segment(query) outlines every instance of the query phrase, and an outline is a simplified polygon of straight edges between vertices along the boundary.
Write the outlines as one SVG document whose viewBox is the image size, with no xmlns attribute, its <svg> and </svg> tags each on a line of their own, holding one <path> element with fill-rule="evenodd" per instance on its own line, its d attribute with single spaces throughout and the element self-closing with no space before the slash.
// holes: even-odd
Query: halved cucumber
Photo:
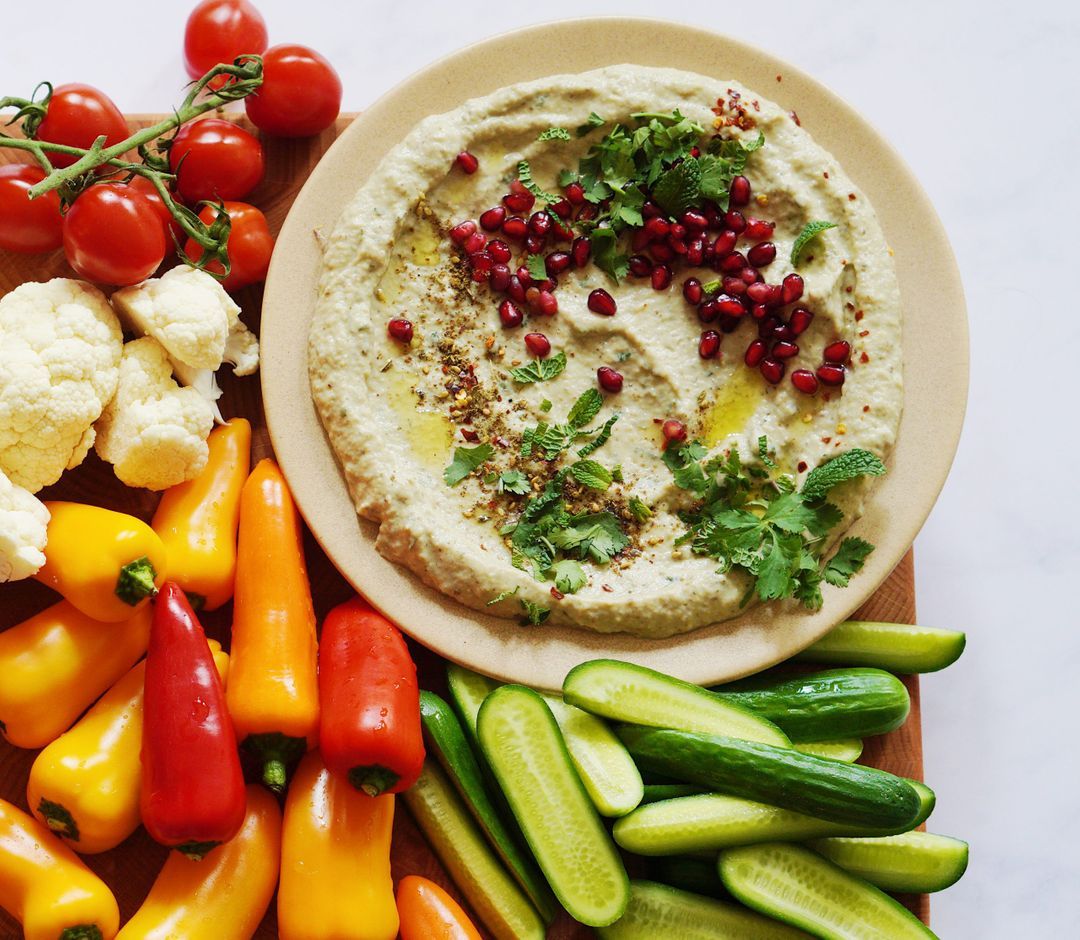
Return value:
<svg viewBox="0 0 1080 940">
<path fill-rule="evenodd" d="M 601 815 L 609 817 L 623 816 L 641 803 L 644 791 L 641 775 L 627 750 L 603 721 L 588 713 L 565 703 L 559 696 L 541 693 L 558 723 L 574 766 L 591 799 Z"/>
<path fill-rule="evenodd" d="M 502 685 L 498 681 L 474 672 L 456 664 L 447 665 L 447 678 L 448 688 L 452 702 L 458 713 L 467 736 L 474 746 L 478 747 L 476 732 L 476 718 L 483 701 L 490 692 Z"/>
<path fill-rule="evenodd" d="M 746 905 L 768 916 L 799 927 L 824 940 L 864 940 L 877 937 L 898 940 L 933 938 L 934 934 L 908 910 L 876 887 L 848 873 L 821 856 L 801 846 L 779 843 L 767 843 L 726 850 L 720 854 L 719 871 L 726 888 Z"/>
<path fill-rule="evenodd" d="M 661 856 L 649 867 L 649 871 L 654 880 L 666 885 L 696 894 L 717 898 L 730 898 L 718 875 L 716 853 L 705 853 L 705 857 L 689 856 Z"/>
<path fill-rule="evenodd" d="M 807 937 L 804 932 L 781 924 L 739 906 L 653 882 L 635 880 L 631 885 L 630 902 L 623 917 L 610 926 L 600 928 L 596 934 L 603 940 L 657 940 L 662 937 L 677 940 L 793 940 Z"/>
<path fill-rule="evenodd" d="M 627 851 L 646 856 L 675 855 L 780 840 L 798 841 L 828 836 L 886 836 L 900 831 L 847 826 L 758 802 L 717 794 L 700 794 L 641 806 L 615 823 L 613 833 L 616 842 Z M 932 812 L 935 801 L 933 792 L 921 782 L 909 781 L 920 797 L 920 809 L 913 826 L 920 825 Z"/>
<path fill-rule="evenodd" d="M 689 784 L 645 784 L 641 805 L 699 794 L 707 792 L 704 788 Z"/>
<path fill-rule="evenodd" d="M 809 844 L 813 849 L 844 869 L 887 891 L 898 892 L 929 893 L 944 890 L 957 882 L 965 872 L 968 861 L 968 844 L 960 840 L 919 830 L 898 835 L 878 838 L 827 838 L 815 840 Z"/>
<path fill-rule="evenodd" d="M 484 782 L 480 766 L 456 716 L 448 704 L 434 693 L 423 690 L 420 694 L 421 717 L 430 753 L 436 757 L 472 815 L 487 837 L 492 846 L 547 922 L 553 920 L 557 907 L 549 887 L 528 851 L 521 846 L 499 814 Z"/>
<path fill-rule="evenodd" d="M 543 940 L 546 933 L 545 923 L 531 902 L 490 848 L 484 836 L 447 778 L 437 765 L 428 759 L 416 784 L 400 795 L 441 861 L 472 907 L 497 940 Z"/>
<path fill-rule="evenodd" d="M 863 749 L 863 741 L 859 738 L 843 739 L 800 743 L 793 745 L 795 749 L 801 752 L 824 758 L 841 761 L 847 763 L 854 763 L 861 756 Z"/>
<path fill-rule="evenodd" d="M 570 704 L 600 716 L 639 725 L 721 735 L 785 747 L 791 744 L 782 731 L 770 722 L 706 689 L 638 665 L 614 660 L 599 659 L 584 663 L 572 669 L 564 679 L 563 698 Z"/>
<path fill-rule="evenodd" d="M 574 768 L 560 730 L 547 704 L 537 692 L 520 685 L 505 685 L 491 692 L 481 705 L 476 728 L 481 747 L 540 866 L 559 900 L 574 918 L 590 926 L 608 925 L 620 917 L 629 900 L 629 881 L 621 859 Z"/>
<path fill-rule="evenodd" d="M 876 667 L 904 674 L 933 672 L 949 666 L 959 658 L 966 644 L 966 635 L 961 632 L 913 625 L 862 621 L 848 621 L 838 625 L 821 639 L 796 655 L 795 660 L 853 666 L 858 665 Z"/>
</svg>

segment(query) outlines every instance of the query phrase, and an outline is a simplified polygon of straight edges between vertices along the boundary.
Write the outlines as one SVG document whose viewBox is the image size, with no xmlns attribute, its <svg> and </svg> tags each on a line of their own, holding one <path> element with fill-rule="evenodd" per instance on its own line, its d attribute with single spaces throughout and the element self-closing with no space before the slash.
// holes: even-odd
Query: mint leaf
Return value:
<svg viewBox="0 0 1080 940">
<path fill-rule="evenodd" d="M 855 449 L 845 452 L 813 469 L 804 482 L 801 492 L 806 500 L 813 501 L 823 497 L 835 486 L 863 476 L 878 476 L 886 473 L 886 468 L 880 458 L 865 449 Z"/>
<path fill-rule="evenodd" d="M 538 136 L 537 140 L 541 142 L 555 140 L 567 141 L 571 139 L 571 135 L 565 128 L 553 126 L 544 131 Z"/>
<path fill-rule="evenodd" d="M 542 412 L 547 413 L 551 411 L 553 404 L 550 400 L 545 398 L 541 402 L 539 407 Z"/>
<path fill-rule="evenodd" d="M 491 457 L 495 451 L 491 444 L 482 444 L 475 447 L 459 447 L 455 449 L 453 460 L 443 471 L 444 480 L 448 485 L 453 486 L 459 483 L 473 472 Z"/>
<path fill-rule="evenodd" d="M 567 362 L 565 353 L 561 351 L 545 359 L 535 359 L 520 367 L 510 369 L 510 374 L 517 382 L 525 384 L 550 380 L 558 376 L 565 370 Z"/>
<path fill-rule="evenodd" d="M 613 415 L 605 422 L 596 438 L 579 448 L 577 452 L 580 457 L 587 457 L 606 443 L 609 439 L 612 432 L 613 426 L 619 418 L 618 414 Z"/>
<path fill-rule="evenodd" d="M 510 470 L 504 472 L 498 477 L 497 484 L 497 491 L 501 493 L 505 492 L 517 495 L 527 495 L 531 490 L 530 484 L 527 476 L 521 470 Z"/>
<path fill-rule="evenodd" d="M 576 430 L 585 427 L 596 417 L 602 407 L 603 399 L 599 391 L 593 387 L 583 393 L 576 401 L 568 414 L 567 423 Z"/>
<path fill-rule="evenodd" d="M 486 606 L 492 606 L 500 603 L 516 595 L 520 588 L 517 586 L 510 590 L 505 590 L 486 602 Z"/>
<path fill-rule="evenodd" d="M 545 263 L 544 256 L 539 254 L 529 254 L 526 260 L 526 266 L 529 272 L 530 277 L 537 283 L 542 282 L 548 278 Z"/>
<path fill-rule="evenodd" d="M 619 251 L 619 240 L 614 230 L 609 227 L 598 227 L 593 229 L 591 235 L 593 263 L 612 278 L 616 283 L 626 276 L 629 270 L 629 256 L 625 253 Z"/>
<path fill-rule="evenodd" d="M 591 112 L 586 122 L 576 128 L 576 135 L 578 138 L 585 136 L 606 123 L 604 119 L 594 112 Z"/>
<path fill-rule="evenodd" d="M 556 589 L 563 594 L 574 594 L 587 583 L 587 575 L 579 562 L 571 559 L 563 559 L 555 563 L 551 570 Z"/>
<path fill-rule="evenodd" d="M 679 216 L 688 209 L 698 204 L 701 193 L 701 182 L 702 172 L 697 160 L 690 158 L 666 170 L 656 183 L 652 191 L 652 198 L 671 216 Z"/>
<path fill-rule="evenodd" d="M 610 487 L 613 479 L 611 472 L 596 461 L 583 459 L 570 466 L 570 474 L 581 484 L 594 490 L 605 491 Z"/>
<path fill-rule="evenodd" d="M 764 434 L 758 438 L 758 456 L 762 463 L 769 469 L 776 469 L 777 465 L 770 455 L 767 438 Z"/>
<path fill-rule="evenodd" d="M 824 231 L 837 227 L 836 223 L 828 221 L 811 221 L 806 224 L 796 238 L 791 249 L 790 261 L 793 266 L 797 266 L 802 252 L 807 245 Z"/>
<path fill-rule="evenodd" d="M 551 194 L 542 189 L 539 185 L 534 182 L 532 178 L 530 165 L 528 161 L 523 160 L 518 163 L 518 178 L 522 185 L 531 193 L 539 199 L 547 203 L 553 203 L 559 201 L 559 197 Z"/>
<path fill-rule="evenodd" d="M 542 606 L 521 597 L 520 602 L 525 613 L 523 625 L 539 625 L 545 622 L 551 613 L 550 609 Z"/>
<path fill-rule="evenodd" d="M 647 519 L 652 516 L 652 512 L 649 508 L 640 498 L 633 496 L 628 503 L 628 509 L 637 522 L 643 522 Z"/>
<path fill-rule="evenodd" d="M 847 587 L 850 577 L 861 570 L 866 559 L 874 549 L 873 545 L 857 537 L 848 537 L 843 540 L 834 556 L 827 563 L 823 571 L 823 577 L 829 584 L 840 587 Z"/>
</svg>

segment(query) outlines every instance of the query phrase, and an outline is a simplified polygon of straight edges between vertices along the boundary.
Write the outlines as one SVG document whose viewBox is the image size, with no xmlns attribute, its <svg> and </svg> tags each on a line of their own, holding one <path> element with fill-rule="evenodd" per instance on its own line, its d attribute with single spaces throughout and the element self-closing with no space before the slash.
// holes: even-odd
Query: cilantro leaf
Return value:
<svg viewBox="0 0 1080 940">
<path fill-rule="evenodd" d="M 497 491 L 501 493 L 505 492 L 517 495 L 525 495 L 529 493 L 531 489 L 528 478 L 521 470 L 510 470 L 504 472 L 498 477 L 497 484 Z"/>
<path fill-rule="evenodd" d="M 576 430 L 585 427 L 596 417 L 602 407 L 603 399 L 599 391 L 593 387 L 583 393 L 576 401 L 568 414 L 567 423 Z"/>
<path fill-rule="evenodd" d="M 701 193 L 701 180 L 702 172 L 697 160 L 690 158 L 667 169 L 659 178 L 652 191 L 652 198 L 671 216 L 678 216 L 691 207 L 698 204 Z"/>
<path fill-rule="evenodd" d="M 578 138 L 585 136 L 606 123 L 604 119 L 594 112 L 591 112 L 586 122 L 576 128 L 576 135 Z"/>
<path fill-rule="evenodd" d="M 500 603 L 516 595 L 520 589 L 518 585 L 512 589 L 504 590 L 488 601 L 487 601 L 485 606 L 492 606 Z"/>
<path fill-rule="evenodd" d="M 629 540 L 623 531 L 617 517 L 607 511 L 575 516 L 570 519 L 570 524 L 565 528 L 554 531 L 551 536 L 552 543 L 558 548 L 569 553 L 576 553 L 578 558 L 584 559 L 588 558 L 599 564 L 606 564 L 616 554 L 629 544 Z"/>
<path fill-rule="evenodd" d="M 632 496 L 628 502 L 628 510 L 637 522 L 643 522 L 647 519 L 652 516 L 652 512 L 646 504 L 638 497 Z"/>
<path fill-rule="evenodd" d="M 803 484 L 801 492 L 805 499 L 811 501 L 824 497 L 831 489 L 840 484 L 864 476 L 878 476 L 886 473 L 886 467 L 879 457 L 864 449 L 851 449 L 814 468 L 808 475 Z"/>
<path fill-rule="evenodd" d="M 629 256 L 625 253 L 619 251 L 619 240 L 614 230 L 609 227 L 597 227 L 591 232 L 592 252 L 592 257 L 595 264 L 613 279 L 616 283 L 626 276 L 629 270 Z"/>
<path fill-rule="evenodd" d="M 791 250 L 790 261 L 793 266 L 797 266 L 802 252 L 806 246 L 823 232 L 838 227 L 836 223 L 828 221 L 810 221 L 803 228 L 795 240 Z"/>
<path fill-rule="evenodd" d="M 518 599 L 525 613 L 523 621 L 523 625 L 539 625 L 545 622 L 549 617 L 551 612 L 550 608 L 544 607 L 525 598 Z"/>
<path fill-rule="evenodd" d="M 574 594 L 587 583 L 587 576 L 581 564 L 573 559 L 563 559 L 556 562 L 551 569 L 551 574 L 555 583 L 555 587 L 561 594 Z"/>
<path fill-rule="evenodd" d="M 581 484 L 594 490 L 605 491 L 610 487 L 613 479 L 612 472 L 594 460 L 582 459 L 570 466 L 570 474 Z"/>
<path fill-rule="evenodd" d="M 847 587 L 851 576 L 861 570 L 866 559 L 874 549 L 873 545 L 858 537 L 848 537 L 843 540 L 836 552 L 826 565 L 823 571 L 823 577 L 829 584 L 840 587 Z"/>
<path fill-rule="evenodd" d="M 614 414 L 605 422 L 596 438 L 579 448 L 577 452 L 579 456 L 583 458 L 588 456 L 605 444 L 609 440 L 614 425 L 619 418 L 619 414 Z"/>
<path fill-rule="evenodd" d="M 544 131 L 538 136 L 537 140 L 541 142 L 552 140 L 556 140 L 567 141 L 571 139 L 571 135 L 565 128 L 553 126 Z"/>
<path fill-rule="evenodd" d="M 491 457 L 495 451 L 491 444 L 482 444 L 475 447 L 456 447 L 452 462 L 443 470 L 443 476 L 446 483 L 451 486 L 455 486 L 472 473 Z"/>
<path fill-rule="evenodd" d="M 518 163 L 518 179 L 525 188 L 536 197 L 547 203 L 553 203 L 559 201 L 559 197 L 548 193 L 533 181 L 529 161 L 523 160 Z"/>
<path fill-rule="evenodd" d="M 702 495 L 709 484 L 706 475 L 699 461 L 707 453 L 699 441 L 673 443 L 668 446 L 663 454 L 662 460 L 672 473 L 677 486 Z"/>
<path fill-rule="evenodd" d="M 537 282 L 541 282 L 547 279 L 547 274 L 544 256 L 539 254 L 529 254 L 526 259 L 526 266 L 532 279 Z"/>
<path fill-rule="evenodd" d="M 561 351 L 545 359 L 535 359 L 520 367 L 510 369 L 510 374 L 517 382 L 525 384 L 550 380 L 558 376 L 565 370 L 567 362 L 565 353 Z"/>
</svg>

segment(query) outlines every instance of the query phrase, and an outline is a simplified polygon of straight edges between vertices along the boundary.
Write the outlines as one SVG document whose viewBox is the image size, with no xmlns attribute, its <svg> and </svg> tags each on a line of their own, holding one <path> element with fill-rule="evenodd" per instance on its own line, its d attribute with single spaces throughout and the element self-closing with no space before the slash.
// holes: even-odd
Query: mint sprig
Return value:
<svg viewBox="0 0 1080 940">
<path fill-rule="evenodd" d="M 837 227 L 837 223 L 822 220 L 807 222 L 794 241 L 791 251 L 790 260 L 792 265 L 797 267 L 801 255 L 806 246 L 823 232 Z"/>
<path fill-rule="evenodd" d="M 561 351 L 545 359 L 535 359 L 522 366 L 513 368 L 509 370 L 511 376 L 518 382 L 524 384 L 546 381 L 555 378 L 565 370 L 567 362 L 566 354 Z"/>
</svg>

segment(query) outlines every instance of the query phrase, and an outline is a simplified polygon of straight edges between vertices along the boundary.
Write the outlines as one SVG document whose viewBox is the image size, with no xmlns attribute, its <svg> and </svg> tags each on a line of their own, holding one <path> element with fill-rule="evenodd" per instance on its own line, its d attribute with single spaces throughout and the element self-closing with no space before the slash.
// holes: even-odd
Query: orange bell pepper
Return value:
<svg viewBox="0 0 1080 940">
<path fill-rule="evenodd" d="M 78 859 L 76 855 L 44 826 L 8 802 L 0 799 L 0 906 L 22 923 L 25 940 L 113 940 L 119 924 L 118 904 L 109 888 Z"/>
<path fill-rule="evenodd" d="M 64 600 L 0 634 L 0 731 L 14 745 L 27 748 L 43 747 L 69 728 L 84 710 L 114 683 L 147 651 L 152 608 L 144 606 L 129 612 L 129 619 L 121 623 L 101 623 L 89 617 Z"/>
<path fill-rule="evenodd" d="M 414 874 L 400 879 L 397 892 L 397 905 L 401 923 L 400 932 L 401 940 L 481 940 L 481 935 L 462 908 L 442 887 L 426 878 Z"/>
<path fill-rule="evenodd" d="M 372 798 L 354 788 L 346 779 L 330 773 L 316 750 L 304 756 L 289 787 L 285 805 L 282 840 L 282 861 L 277 907 L 280 940 L 395 940 L 399 924 L 390 871 L 390 849 L 395 797 L 389 793 Z"/>
<path fill-rule="evenodd" d="M 54 589 L 88 617 L 105 622 L 127 620 L 134 608 L 144 606 L 166 578 L 166 553 L 160 538 L 146 523 L 133 516 L 90 505 L 68 502 L 45 502 L 50 513 L 44 566 L 34 575 L 35 579 Z"/>
<path fill-rule="evenodd" d="M 241 489 L 249 471 L 251 431 L 249 422 L 241 418 L 235 418 L 213 430 L 208 439 L 209 455 L 206 467 L 196 478 L 166 490 L 162 496 L 151 524 L 165 546 L 170 568 L 170 577 L 182 587 L 196 609 L 215 610 L 232 598 L 236 568 L 236 547 Z"/>
<path fill-rule="evenodd" d="M 281 813 L 275 797 L 259 786 L 247 786 L 247 810 L 242 828 L 233 839 L 215 848 L 199 862 L 178 853 L 170 854 L 142 905 L 117 935 L 117 940 L 249 940 L 254 934 L 270 902 L 277 883 L 281 851 Z"/>
<path fill-rule="evenodd" d="M 269 459 L 260 461 L 244 485 L 241 495 L 237 572 L 231 647 L 231 672 L 227 699 L 239 742 L 263 760 L 263 783 L 278 792 L 285 786 L 286 764 L 316 744 L 319 721 L 316 624 L 303 551 L 301 521 L 279 467 Z"/>
</svg>

